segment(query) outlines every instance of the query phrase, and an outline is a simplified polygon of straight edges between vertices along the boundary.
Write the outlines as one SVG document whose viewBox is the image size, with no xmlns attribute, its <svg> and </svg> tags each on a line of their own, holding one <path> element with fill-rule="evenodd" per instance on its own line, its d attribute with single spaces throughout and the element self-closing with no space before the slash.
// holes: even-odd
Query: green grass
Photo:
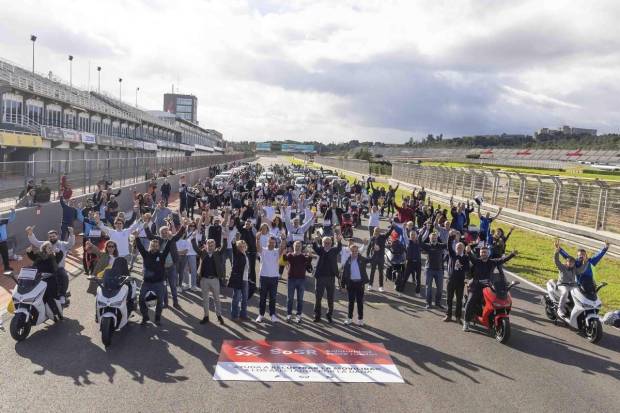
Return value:
<svg viewBox="0 0 620 413">
<path fill-rule="evenodd" d="M 576 165 L 571 170 L 564 170 L 537 168 L 506 166 L 487 164 L 483 164 L 462 162 L 423 161 L 420 165 L 429 166 L 437 166 L 470 168 L 492 170 L 498 170 L 516 172 L 527 174 L 550 175 L 554 175 L 561 176 L 584 179 L 599 179 L 605 181 L 611 181 L 616 182 L 620 181 L 620 174 L 613 175 L 603 171 L 600 172 L 591 170 L 585 171 L 585 167 Z"/>
<path fill-rule="evenodd" d="M 518 250 L 518 255 L 507 264 L 506 268 L 543 287 L 548 280 L 557 278 L 558 272 L 553 261 L 554 249 L 554 238 L 535 232 L 516 228 L 507 242 L 507 251 Z M 604 312 L 620 308 L 620 260 L 607 256 L 595 267 L 595 279 L 598 283 L 607 282 L 608 286 L 604 287 L 600 292 Z M 510 229 L 510 224 L 498 220 L 492 228 L 503 228 L 506 233 Z M 400 200 L 404 196 L 411 195 L 410 191 L 398 188 L 395 199 Z M 569 253 L 576 255 L 576 247 L 572 245 L 563 245 Z M 479 220 L 477 214 L 471 214 L 471 225 L 479 225 Z M 376 182 L 373 186 L 388 188 L 388 184 Z M 345 174 L 346 179 L 353 181 L 356 177 Z M 291 158 L 292 163 L 303 164 L 303 163 Z M 588 250 L 590 256 L 598 251 Z M 441 208 L 447 208 L 444 203 Z M 313 167 L 320 167 L 314 163 Z"/>
</svg>

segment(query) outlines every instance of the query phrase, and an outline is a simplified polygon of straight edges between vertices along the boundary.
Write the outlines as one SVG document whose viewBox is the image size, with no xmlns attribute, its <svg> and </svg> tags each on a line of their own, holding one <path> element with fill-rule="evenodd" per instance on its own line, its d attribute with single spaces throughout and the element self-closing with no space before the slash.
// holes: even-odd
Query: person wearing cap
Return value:
<svg viewBox="0 0 620 413">
<path fill-rule="evenodd" d="M 57 230 L 51 230 L 47 232 L 48 240 L 52 245 L 53 253 L 55 254 L 60 251 L 63 253 L 62 259 L 58 264 L 57 275 L 58 273 L 58 285 L 61 304 L 68 305 L 67 295 L 68 295 L 69 278 L 65 268 L 65 259 L 67 255 L 71 250 L 75 244 L 75 235 L 72 227 L 68 227 L 68 237 L 67 241 L 63 241 L 59 240 Z M 33 227 L 29 226 L 26 229 L 27 236 L 30 243 L 36 248 L 40 249 L 45 241 L 39 241 L 34 234 Z"/>
</svg>

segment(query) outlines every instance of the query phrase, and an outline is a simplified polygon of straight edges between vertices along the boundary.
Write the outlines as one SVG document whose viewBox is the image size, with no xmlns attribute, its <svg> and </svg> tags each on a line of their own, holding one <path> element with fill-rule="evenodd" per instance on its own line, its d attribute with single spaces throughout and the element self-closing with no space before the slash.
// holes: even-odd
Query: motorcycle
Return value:
<svg viewBox="0 0 620 413">
<path fill-rule="evenodd" d="M 112 338 L 114 331 L 119 331 L 127 324 L 132 311 L 137 293 L 137 289 L 136 282 L 130 277 L 124 277 L 119 284 L 119 288 L 110 289 L 105 287 L 100 281 L 97 289 L 96 298 L 96 321 L 100 326 L 101 335 L 103 344 L 107 347 L 111 345 Z"/>
<path fill-rule="evenodd" d="M 350 213 L 346 212 L 342 213 L 341 226 L 340 224 L 342 236 L 345 238 L 352 238 L 353 236 L 353 221 L 352 216 Z"/>
<path fill-rule="evenodd" d="M 10 334 L 17 342 L 21 342 L 27 338 L 33 326 L 39 325 L 50 319 L 57 322 L 63 319 L 63 308 L 59 299 L 55 298 L 52 300 L 44 300 L 48 284 L 48 279 L 56 275 L 48 273 L 38 273 L 35 268 L 25 268 L 21 269 L 17 279 L 18 281 L 12 292 L 12 298 L 14 306 L 14 315 L 10 324 Z"/>
<path fill-rule="evenodd" d="M 483 287 L 483 300 L 482 305 L 475 309 L 475 316 L 472 321 L 486 327 L 491 335 L 495 336 L 497 341 L 504 344 L 509 340 L 511 333 L 511 329 L 509 315 L 511 310 L 512 300 L 509 291 L 513 286 L 520 284 L 518 281 L 513 281 L 507 285 L 503 279 L 498 279 L 492 282 L 488 281 L 479 281 Z"/>
<path fill-rule="evenodd" d="M 352 203 L 350 207 L 351 214 L 353 222 L 354 227 L 358 228 L 361 224 L 361 219 L 358 206 L 356 203 Z"/>
<path fill-rule="evenodd" d="M 607 285 L 607 283 L 602 283 L 593 291 L 587 292 L 580 286 L 572 286 L 566 306 L 562 309 L 565 314 L 570 314 L 567 318 L 558 317 L 558 306 L 560 294 L 558 290 L 558 285 L 556 280 L 549 280 L 547 283 L 547 292 L 544 296 L 545 313 L 548 318 L 556 323 L 559 318 L 566 324 L 572 328 L 584 334 L 588 341 L 594 344 L 598 343 L 601 339 L 603 335 L 603 329 L 599 314 L 602 304 L 597 294 L 599 290 Z"/>
</svg>

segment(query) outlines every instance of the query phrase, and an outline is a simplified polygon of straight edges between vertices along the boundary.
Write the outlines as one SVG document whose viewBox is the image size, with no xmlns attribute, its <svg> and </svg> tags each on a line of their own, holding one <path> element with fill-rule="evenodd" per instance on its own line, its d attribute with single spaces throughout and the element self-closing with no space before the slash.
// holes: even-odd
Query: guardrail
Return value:
<svg viewBox="0 0 620 413">
<path fill-rule="evenodd" d="M 0 162 L 0 211 L 5 211 L 17 205 L 26 206 L 41 203 L 34 199 L 23 199 L 18 203 L 18 197 L 25 187 L 28 180 L 32 179 L 39 186 L 44 179 L 51 192 L 50 200 L 58 199 L 59 181 L 63 175 L 71 186 L 74 196 L 78 196 L 94 191 L 98 182 L 105 180 L 112 182 L 115 187 L 138 183 L 153 176 L 160 176 L 160 172 L 164 169 L 172 169 L 175 175 L 193 170 L 242 159 L 244 154 L 159 157 L 154 156 L 148 157 L 107 158 L 109 152 L 99 151 L 75 153 L 85 159 L 37 161 Z"/>
</svg>

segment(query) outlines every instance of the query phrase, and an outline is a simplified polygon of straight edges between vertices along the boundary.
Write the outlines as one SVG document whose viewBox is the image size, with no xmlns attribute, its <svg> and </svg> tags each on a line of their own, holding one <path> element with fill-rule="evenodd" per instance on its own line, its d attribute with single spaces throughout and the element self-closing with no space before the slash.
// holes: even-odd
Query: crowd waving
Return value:
<svg viewBox="0 0 620 413">
<path fill-rule="evenodd" d="M 172 186 L 166 177 L 161 184 L 152 179 L 145 193 L 134 193 L 133 211 L 121 211 L 118 200 L 122 190 L 113 190 L 106 181 L 81 204 L 63 196 L 60 200 L 61 216 L 59 229 L 48 230 L 46 240 L 37 240 L 32 227 L 25 228 L 31 245 L 27 253 L 38 273 L 53 274 L 45 299 L 59 299 L 65 306 L 69 304 L 68 281 L 65 260 L 77 240 L 73 225 L 77 221 L 82 225 L 83 271 L 93 283 L 100 283 L 107 288 L 120 288 L 132 272 L 141 283 L 137 305 L 144 325 L 151 322 L 147 302 L 150 296 L 156 302 L 153 323 L 161 325 L 163 311 L 170 306 L 181 311 L 180 294 L 201 293 L 204 313 L 201 324 L 210 323 L 210 299 L 218 322 L 224 325 L 226 312 L 233 322 L 249 321 L 248 307 L 254 294 L 259 298 L 256 322 L 277 322 L 277 291 L 280 284 L 287 284 L 286 321 L 301 323 L 304 316 L 304 291 L 314 278 L 315 304 L 311 317 L 314 322 L 334 322 L 334 305 L 338 290 L 346 290 L 348 309 L 344 324 L 351 324 L 364 325 L 364 294 L 370 291 L 385 292 L 387 278 L 398 296 L 405 294 L 409 285 L 417 296 L 425 300 L 426 307 L 445 310 L 445 321 L 458 320 L 466 332 L 480 310 L 485 284 L 506 283 L 503 265 L 518 254 L 516 250 L 506 254 L 508 241 L 514 229 L 491 228 L 501 209 L 493 216 L 481 211 L 482 199 L 441 206 L 433 203 L 423 187 L 397 198 L 397 187 L 376 185 L 371 177 L 350 181 L 329 171 L 298 166 L 273 165 L 266 170 L 257 163 L 212 168 L 208 177 L 191 182 L 184 176 L 179 177 L 178 208 L 172 208 Z M 573 283 L 594 286 L 592 269 L 603 257 L 608 245 L 591 259 L 581 249 L 575 259 L 558 245 L 555 258 L 562 285 Z M 12 216 L 0 222 L 0 251 L 6 267 L 8 262 L 1 244 Z M 561 288 L 559 315 L 566 316 L 563 309 L 568 297 L 567 288 Z M 367 238 L 354 238 L 353 228 L 365 227 Z M 230 312 L 223 311 L 222 296 L 230 296 Z M 469 219 L 475 213 L 479 216 L 480 226 L 473 228 Z M 136 303 L 128 298 L 127 312 L 134 312 Z M 444 308 L 444 279 L 447 279 Z M 141 272 L 135 265 L 141 261 Z"/>
</svg>

